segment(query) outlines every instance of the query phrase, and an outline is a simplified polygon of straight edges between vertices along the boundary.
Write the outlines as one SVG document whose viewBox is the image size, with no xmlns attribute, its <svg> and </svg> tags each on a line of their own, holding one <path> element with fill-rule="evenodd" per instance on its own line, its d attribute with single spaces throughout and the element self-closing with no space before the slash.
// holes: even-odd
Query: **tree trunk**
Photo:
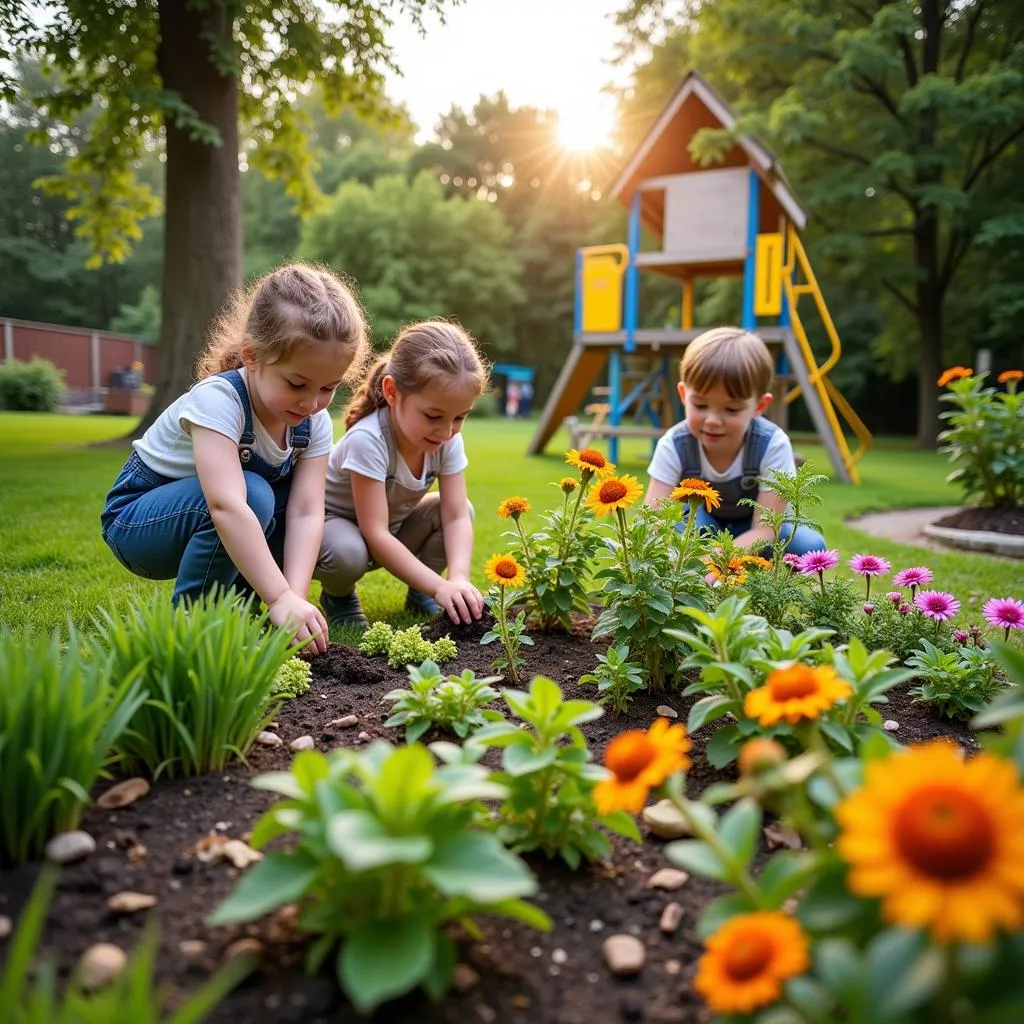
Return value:
<svg viewBox="0 0 1024 1024">
<path fill-rule="evenodd" d="M 227 51 L 232 49 L 232 23 L 222 4 L 194 5 L 185 0 L 158 0 L 160 36 L 158 63 L 164 89 L 176 91 L 221 137 L 218 146 L 191 139 L 187 131 L 166 122 L 166 192 L 164 258 L 162 280 L 162 320 L 159 341 L 159 365 L 153 400 L 135 435 L 139 436 L 193 381 L 194 366 L 212 320 L 220 312 L 229 293 L 242 284 L 242 225 L 237 123 L 237 83 L 234 75 L 221 72 L 211 56 L 210 35 L 219 40 Z"/>
</svg>

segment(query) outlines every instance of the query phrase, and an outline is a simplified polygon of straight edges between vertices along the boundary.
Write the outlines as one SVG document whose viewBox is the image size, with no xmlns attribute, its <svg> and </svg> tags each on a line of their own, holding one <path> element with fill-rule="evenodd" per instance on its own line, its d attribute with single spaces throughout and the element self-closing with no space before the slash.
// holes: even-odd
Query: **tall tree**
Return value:
<svg viewBox="0 0 1024 1024">
<path fill-rule="evenodd" d="M 933 446 L 938 426 L 936 379 L 944 360 L 944 319 L 953 286 L 973 250 L 997 230 L 992 218 L 1001 218 L 1001 230 L 1020 238 L 1020 217 L 1011 223 L 990 199 L 1009 162 L 1016 165 L 1024 132 L 1024 8 L 1015 0 L 710 0 L 700 4 L 637 0 L 621 12 L 620 23 L 654 53 L 670 39 L 741 111 L 739 130 L 758 134 L 776 147 L 802 198 L 827 230 L 821 242 L 834 260 L 857 264 L 862 282 L 876 289 L 885 307 L 889 352 L 908 351 L 907 334 L 916 335 L 919 443 Z M 729 141 L 712 132 L 696 142 L 699 153 L 709 160 Z"/>
<path fill-rule="evenodd" d="M 45 7 L 0 0 L 0 51 L 14 46 L 50 61 L 60 73 L 55 86 L 38 98 L 49 115 L 68 123 L 98 95 L 104 102 L 87 138 L 68 163 L 63 178 L 50 184 L 71 200 L 81 236 L 87 240 L 95 262 L 122 260 L 139 232 L 139 221 L 159 208 L 158 196 L 136 176 L 140 154 L 162 142 L 166 156 L 165 225 L 159 372 L 154 400 L 140 430 L 190 384 L 194 361 L 209 324 L 242 278 L 239 122 L 257 145 L 247 155 L 249 164 L 286 181 L 300 206 L 310 207 L 317 193 L 296 96 L 319 81 L 327 106 L 336 111 L 349 104 L 371 110 L 382 98 L 384 72 L 395 67 L 386 37 L 396 7 L 418 19 L 424 11 L 443 11 L 444 0 L 157 0 L 102 5 L 85 0 L 63 0 Z M 11 81 L 0 72 L 0 90 L 11 93 Z"/>
</svg>

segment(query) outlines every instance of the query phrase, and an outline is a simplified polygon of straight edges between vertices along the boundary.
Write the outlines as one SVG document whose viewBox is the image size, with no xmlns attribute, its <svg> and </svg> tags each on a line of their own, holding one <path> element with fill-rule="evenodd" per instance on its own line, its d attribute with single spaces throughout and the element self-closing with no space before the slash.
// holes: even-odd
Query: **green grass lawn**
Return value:
<svg viewBox="0 0 1024 1024">
<path fill-rule="evenodd" d="M 117 563 L 99 537 L 99 516 L 103 499 L 127 453 L 128 447 L 99 445 L 124 435 L 132 423 L 122 417 L 0 413 L 0 434 L 5 440 L 0 466 L 0 623 L 15 625 L 30 623 L 47 630 L 63 624 L 68 617 L 87 628 L 94 610 L 147 600 L 155 592 L 170 593 L 171 584 L 135 579 Z M 963 602 L 962 619 L 978 620 L 981 604 L 990 596 L 1021 596 L 1019 563 L 961 552 L 939 553 L 866 536 L 845 525 L 843 520 L 856 513 L 893 507 L 957 504 L 958 492 L 943 481 L 948 468 L 943 456 L 880 444 L 863 461 L 861 487 L 826 484 L 820 516 L 829 545 L 838 547 L 844 558 L 864 550 L 889 557 L 895 568 L 925 563 L 935 571 L 935 585 L 953 591 Z M 476 509 L 475 580 L 483 584 L 481 566 L 488 555 L 505 547 L 501 534 L 508 525 L 494 514 L 500 499 L 518 493 L 532 501 L 535 510 L 551 507 L 562 499 L 554 483 L 569 470 L 561 460 L 566 438 L 557 434 L 546 456 L 531 458 L 523 454 L 535 424 L 482 418 L 470 423 L 466 431 L 469 492 Z M 359 584 L 370 617 L 396 617 L 404 599 L 404 585 L 378 570 Z M 644 480 L 650 448 L 637 441 L 625 446 L 619 466 Z M 801 440 L 797 447 L 822 470 L 827 471 L 825 450 Z"/>
</svg>

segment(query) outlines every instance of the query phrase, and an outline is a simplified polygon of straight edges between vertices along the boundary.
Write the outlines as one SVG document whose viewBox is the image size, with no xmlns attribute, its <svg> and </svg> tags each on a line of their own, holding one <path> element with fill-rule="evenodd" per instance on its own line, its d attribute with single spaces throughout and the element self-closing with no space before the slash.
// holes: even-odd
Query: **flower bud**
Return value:
<svg viewBox="0 0 1024 1024">
<path fill-rule="evenodd" d="M 784 763 L 787 759 L 786 751 L 777 741 L 764 737 L 755 737 L 744 744 L 739 751 L 738 763 L 741 774 L 746 776 L 759 774 L 770 768 Z"/>
<path fill-rule="evenodd" d="M 873 614 L 875 610 L 875 605 L 869 602 L 864 604 L 863 609 L 864 613 L 869 616 Z"/>
</svg>

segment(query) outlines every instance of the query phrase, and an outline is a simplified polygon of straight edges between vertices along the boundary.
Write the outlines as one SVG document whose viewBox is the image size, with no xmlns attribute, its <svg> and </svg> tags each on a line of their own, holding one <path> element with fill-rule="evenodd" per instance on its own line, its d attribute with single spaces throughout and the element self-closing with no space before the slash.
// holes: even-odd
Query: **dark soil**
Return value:
<svg viewBox="0 0 1024 1024">
<path fill-rule="evenodd" d="M 90 944 L 106 941 L 131 951 L 142 936 L 146 913 L 117 918 L 104 907 L 107 896 L 124 889 L 157 895 L 161 948 L 158 971 L 177 1002 L 222 963 L 227 946 L 243 936 L 256 937 L 265 946 L 260 969 L 223 1002 L 209 1019 L 214 1024 L 319 1024 L 360 1020 L 329 974 L 309 979 L 302 970 L 303 943 L 281 919 L 268 919 L 246 928 L 205 929 L 202 921 L 235 886 L 239 872 L 223 861 L 203 865 L 191 853 L 197 841 L 213 832 L 243 838 L 274 798 L 247 785 L 253 775 L 289 765 L 289 742 L 301 735 L 313 735 L 318 750 L 367 744 L 358 733 L 400 741 L 400 734 L 381 725 L 389 713 L 381 695 L 406 681 L 405 673 L 389 670 L 383 658 L 366 658 L 353 648 L 336 644 L 313 662 L 313 686 L 308 694 L 281 707 L 276 728 L 285 743 L 279 748 L 255 747 L 248 766 L 236 765 L 222 775 L 157 783 L 146 798 L 114 813 L 90 808 L 80 826 L 97 840 L 95 855 L 63 869 L 43 943 L 67 972 Z M 546 935 L 501 919 L 481 918 L 482 942 L 461 941 L 461 958 L 480 978 L 435 1006 L 418 993 L 383 1007 L 376 1019 L 397 1024 L 526 1024 L 602 1024 L 615 1021 L 696 1022 L 711 1018 L 691 989 L 700 947 L 694 930 L 700 910 L 722 887 L 695 877 L 674 894 L 647 889 L 651 873 L 668 865 L 661 841 L 647 834 L 641 847 L 616 838 L 613 859 L 573 873 L 559 862 L 529 857 L 542 889 L 534 900 L 553 918 L 554 930 Z M 543 673 L 559 683 L 568 697 L 593 697 L 594 690 L 577 687 L 575 679 L 593 669 L 600 647 L 588 640 L 592 622 L 580 622 L 571 635 L 536 636 L 536 646 L 524 648 L 528 678 Z M 674 707 L 683 722 L 694 699 L 672 694 L 639 694 L 624 719 L 608 715 L 583 727 L 596 758 L 609 739 L 626 727 L 647 727 L 660 703 Z M 975 743 L 968 729 L 937 719 L 929 710 L 911 702 L 903 688 L 881 714 L 899 722 L 898 738 L 904 743 L 949 734 L 971 748 Z M 613 977 L 602 960 L 601 942 L 616 932 L 639 936 L 648 950 L 643 974 L 629 980 Z M 16 920 L 39 869 L 37 865 L 0 872 L 0 913 Z M 456 666 L 488 675 L 497 648 L 478 646 L 482 626 L 451 628 L 460 652 Z M 695 733 L 688 787 L 692 795 L 729 774 L 712 770 L 703 755 L 713 725 Z M 665 904 L 675 900 L 685 908 L 681 928 L 670 937 L 657 926 Z M 327 723 L 349 713 L 359 716 L 358 727 L 340 730 Z M 133 864 L 129 852 L 144 845 L 145 857 Z M 442 624 L 427 631 L 436 635 L 450 630 Z M 197 940 L 206 945 L 197 952 L 186 944 Z"/>
<path fill-rule="evenodd" d="M 970 507 L 960 509 L 935 521 L 934 525 L 954 529 L 984 531 L 1021 536 L 1024 535 L 1024 508 L 1001 509 L 991 508 Z"/>
</svg>

